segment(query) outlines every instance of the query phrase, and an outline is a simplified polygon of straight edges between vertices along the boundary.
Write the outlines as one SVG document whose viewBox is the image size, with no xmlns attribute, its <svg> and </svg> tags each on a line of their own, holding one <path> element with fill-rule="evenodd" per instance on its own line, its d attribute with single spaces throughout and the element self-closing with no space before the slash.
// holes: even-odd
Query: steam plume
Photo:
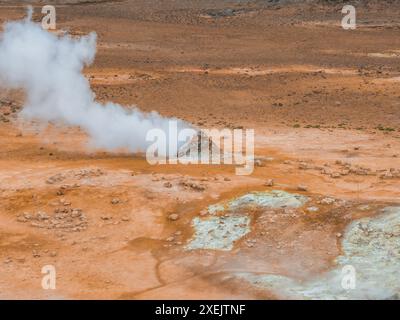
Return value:
<svg viewBox="0 0 400 320">
<path fill-rule="evenodd" d="M 105 104 L 97 103 L 88 81 L 82 73 L 83 67 L 89 65 L 93 62 L 96 51 L 96 34 L 92 33 L 80 38 L 73 38 L 68 35 L 59 37 L 44 30 L 37 24 L 31 21 L 32 12 L 29 10 L 27 19 L 5 23 L 3 34 L 0 37 L 0 86 L 13 89 L 20 88 L 26 90 L 26 101 L 21 114 L 24 118 L 60 122 L 68 125 L 81 127 L 89 136 L 94 146 L 113 150 L 120 148 L 125 148 L 132 152 L 143 151 L 147 147 L 146 136 L 149 129 L 159 128 L 168 133 L 168 119 L 161 116 L 157 112 L 144 113 L 136 108 L 129 111 L 117 104 L 109 102 Z M 178 120 L 178 127 L 187 127 L 184 122 Z"/>
</svg>

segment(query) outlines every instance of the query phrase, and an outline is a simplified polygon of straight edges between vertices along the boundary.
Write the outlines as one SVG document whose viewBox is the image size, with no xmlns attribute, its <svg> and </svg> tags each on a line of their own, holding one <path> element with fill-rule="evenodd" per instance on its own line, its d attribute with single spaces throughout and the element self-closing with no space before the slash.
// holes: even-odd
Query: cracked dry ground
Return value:
<svg viewBox="0 0 400 320">
<path fill-rule="evenodd" d="M 276 275 L 307 283 L 334 270 L 338 266 L 337 258 L 344 255 L 344 239 L 351 222 L 376 217 L 386 208 L 400 206 L 399 57 L 398 25 L 394 17 L 400 13 L 400 7 L 385 8 L 378 3 L 359 9 L 360 24 L 355 32 L 346 32 L 338 27 L 338 6 L 285 5 L 266 7 L 257 2 L 247 4 L 225 1 L 186 2 L 182 5 L 155 4 L 151 1 L 123 1 L 58 7 L 58 28 L 79 35 L 94 30 L 98 33 L 98 52 L 94 65 L 85 70 L 99 101 L 111 100 L 126 105 L 137 105 L 145 111 L 155 110 L 166 116 L 176 116 L 203 127 L 242 127 L 256 129 L 256 168 L 251 176 L 236 176 L 232 166 L 150 166 L 141 155 L 113 154 L 87 148 L 85 135 L 79 129 L 56 126 L 44 127 L 38 123 L 23 127 L 16 120 L 23 101 L 23 93 L 2 91 L 0 110 L 0 298 L 117 298 L 140 299 L 151 298 L 298 298 L 289 291 L 278 292 L 270 280 L 264 282 L 256 277 Z M 226 250 L 188 248 L 196 233 L 193 221 L 217 216 L 221 224 L 237 211 L 214 212 L 210 209 L 253 192 L 274 192 L 278 190 L 305 197 L 308 201 L 297 207 L 245 206 L 239 211 L 250 219 L 248 229 Z M 49 263 L 57 267 L 57 290 L 43 290 L 41 268 Z M 9 2 L 0 8 L 0 21 L 22 17 L 25 10 Z M 225 8 L 235 8 L 237 14 L 226 14 Z"/>
</svg>

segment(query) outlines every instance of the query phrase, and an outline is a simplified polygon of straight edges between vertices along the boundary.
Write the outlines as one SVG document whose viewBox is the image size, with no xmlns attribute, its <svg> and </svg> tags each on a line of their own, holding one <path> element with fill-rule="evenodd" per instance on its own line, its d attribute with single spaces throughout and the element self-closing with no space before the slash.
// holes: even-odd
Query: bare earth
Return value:
<svg viewBox="0 0 400 320">
<path fill-rule="evenodd" d="M 350 222 L 358 218 L 376 215 L 382 207 L 400 205 L 400 36 L 400 5 L 375 2 L 358 8 L 358 29 L 347 32 L 340 27 L 341 5 L 270 4 L 266 1 L 165 1 L 90 1 L 57 1 L 57 28 L 79 36 L 94 30 L 98 35 L 98 51 L 94 64 L 85 70 L 98 100 L 114 102 L 183 119 L 205 128 L 255 128 L 257 167 L 251 176 L 235 176 L 234 167 L 225 165 L 149 165 L 141 155 L 113 154 L 87 148 L 85 135 L 77 128 L 36 125 L 22 127 L 16 119 L 24 101 L 21 92 L 0 92 L 0 298 L 60 299 L 227 299 L 286 298 L 237 277 L 237 273 L 278 274 L 301 280 L 310 279 L 333 268 L 335 258 L 342 253 L 341 238 Z M 311 203 L 293 212 L 273 212 L 271 220 L 260 212 L 248 212 L 252 218 L 250 232 L 235 242 L 232 250 L 187 250 L 186 246 L 193 236 L 192 218 L 201 216 L 207 206 L 251 192 L 277 189 L 308 196 Z M 25 15 L 25 8 L 18 1 L 0 1 L 0 21 L 19 19 Z M 41 268 L 53 264 L 57 270 L 57 290 L 43 290 Z M 47 228 L 44 215 L 52 217 L 61 213 L 60 227 Z M 320 204 L 327 196 L 336 199 L 335 204 Z M 40 9 L 37 5 L 33 19 L 40 21 Z M 264 186 L 267 179 L 274 179 L 275 186 Z M 313 206 L 319 207 L 318 213 L 306 209 Z"/>
</svg>

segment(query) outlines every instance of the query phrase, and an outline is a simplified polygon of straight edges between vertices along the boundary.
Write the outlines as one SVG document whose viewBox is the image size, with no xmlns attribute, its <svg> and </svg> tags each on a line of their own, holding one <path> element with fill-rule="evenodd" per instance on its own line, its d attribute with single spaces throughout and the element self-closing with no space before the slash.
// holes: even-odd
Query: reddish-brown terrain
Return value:
<svg viewBox="0 0 400 320">
<path fill-rule="evenodd" d="M 341 29 L 341 6 L 319 2 L 308 4 L 273 4 L 266 1 L 174 1 L 133 0 L 129 1 L 71 1 L 57 4 L 57 28 L 78 36 L 94 31 L 99 35 L 95 63 L 84 70 L 99 101 L 114 101 L 128 107 L 134 105 L 145 111 L 157 111 L 163 115 L 177 117 L 204 128 L 255 128 L 256 165 L 252 176 L 237 176 L 232 165 L 150 165 L 143 156 L 126 153 L 115 154 L 87 148 L 85 134 L 76 128 L 39 124 L 21 125 L 17 119 L 25 97 L 20 91 L 0 91 L 0 298 L 123 299 L 173 298 L 180 299 L 232 299 L 281 298 L 276 292 L 259 288 L 235 275 L 240 272 L 281 274 L 299 280 L 306 280 L 334 268 L 334 259 L 342 253 L 341 239 L 346 227 L 355 219 L 375 215 L 381 208 L 400 204 L 400 5 L 375 1 L 357 7 L 357 30 Z M 201 216 L 207 206 L 251 192 L 275 189 L 283 190 L 310 197 L 310 203 L 295 212 L 280 214 L 265 223 L 263 213 L 254 211 L 249 233 L 234 243 L 233 250 L 187 250 L 185 246 L 193 236 L 192 218 Z M 0 21 L 21 19 L 26 13 L 20 1 L 0 1 Z M 57 290 L 43 290 L 41 268 L 53 264 L 57 271 Z M 65 210 L 67 216 L 61 220 L 62 227 L 45 228 L 38 213 L 52 216 Z M 337 205 L 320 205 L 326 197 L 335 197 Z M 40 4 L 34 6 L 34 20 L 41 21 Z M 312 206 L 321 207 L 317 213 L 306 209 Z M 275 185 L 265 185 L 270 178 Z"/>
</svg>

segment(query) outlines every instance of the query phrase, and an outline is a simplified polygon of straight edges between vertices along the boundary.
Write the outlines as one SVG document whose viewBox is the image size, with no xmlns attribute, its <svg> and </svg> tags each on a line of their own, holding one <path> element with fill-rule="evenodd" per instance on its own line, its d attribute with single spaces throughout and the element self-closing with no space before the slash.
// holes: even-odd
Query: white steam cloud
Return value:
<svg viewBox="0 0 400 320">
<path fill-rule="evenodd" d="M 132 152 L 144 151 L 149 144 L 146 140 L 146 134 L 150 129 L 159 128 L 168 134 L 168 124 L 170 119 L 164 118 L 155 112 L 144 113 L 136 108 L 128 110 L 115 103 L 102 104 L 95 101 L 95 96 L 91 89 L 88 81 L 82 73 L 83 67 L 89 65 L 93 62 L 96 51 L 96 34 L 92 33 L 84 37 L 74 38 L 68 35 L 59 37 L 44 30 L 38 24 L 31 22 L 31 11 L 25 20 L 9 22 L 4 25 L 4 30 L 0 38 L 0 87 L 15 89 L 20 88 L 26 90 L 26 101 L 21 114 L 24 118 L 31 119 L 60 122 L 68 125 L 81 127 L 89 136 L 92 144 L 96 147 L 112 150 L 124 148 Z M 178 120 L 178 127 L 183 128 L 188 126 L 182 121 Z"/>
</svg>

